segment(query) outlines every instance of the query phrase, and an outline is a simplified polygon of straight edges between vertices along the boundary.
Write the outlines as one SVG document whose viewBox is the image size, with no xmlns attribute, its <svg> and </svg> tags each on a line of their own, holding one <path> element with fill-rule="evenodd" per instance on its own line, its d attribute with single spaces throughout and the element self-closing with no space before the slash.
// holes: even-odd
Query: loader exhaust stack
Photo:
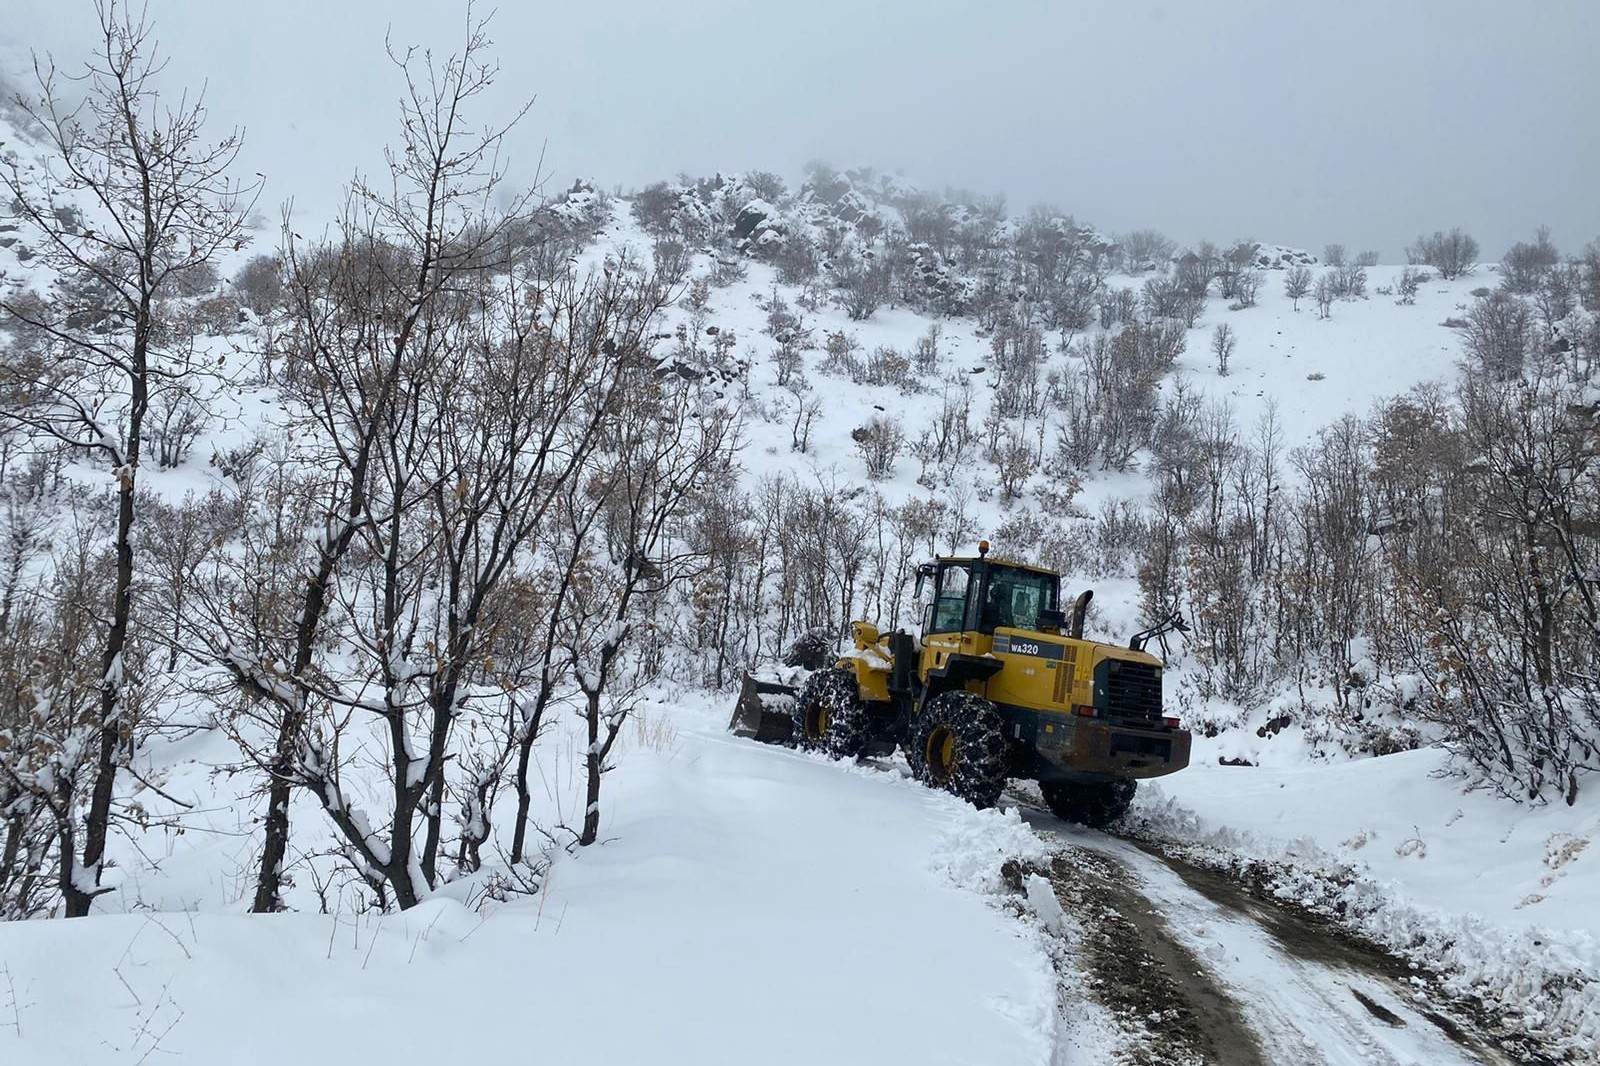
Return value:
<svg viewBox="0 0 1600 1066">
<path fill-rule="evenodd" d="M 1074 639 L 1082 639 L 1086 613 L 1094 594 L 1092 590 L 1086 589 L 1075 599 L 1070 620 L 1069 636 Z"/>
</svg>

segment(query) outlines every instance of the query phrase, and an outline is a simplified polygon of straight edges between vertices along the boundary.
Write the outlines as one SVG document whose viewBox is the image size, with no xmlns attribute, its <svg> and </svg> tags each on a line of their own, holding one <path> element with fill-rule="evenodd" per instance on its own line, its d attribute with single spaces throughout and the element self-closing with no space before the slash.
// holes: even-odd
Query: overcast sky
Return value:
<svg viewBox="0 0 1600 1066">
<path fill-rule="evenodd" d="M 1249 237 L 1319 250 L 1329 241 L 1379 250 L 1390 263 L 1419 231 L 1461 225 L 1478 236 L 1489 259 L 1546 222 L 1567 251 L 1600 236 L 1600 3 L 1595 0 L 1230 0 L 1084 3 L 1073 0 L 811 0 L 802 3 L 628 0 L 504 3 L 491 24 L 502 68 L 499 91 L 470 117 L 485 124 L 509 115 L 519 98 L 538 97 L 511 147 L 519 172 L 529 174 L 546 142 L 546 167 L 560 183 L 582 174 L 624 189 L 676 174 L 768 168 L 792 177 L 811 158 L 896 171 L 924 185 L 1006 193 L 1013 211 L 1046 201 L 1110 232 L 1153 226 L 1183 241 Z M 302 218 L 327 212 L 352 172 L 375 167 L 394 129 L 399 80 L 384 56 L 384 36 L 449 52 L 464 39 L 464 6 L 443 0 L 277 0 L 251 5 L 203 0 L 149 0 L 173 83 L 205 84 L 214 123 L 246 128 L 246 165 L 269 177 L 264 206 L 294 196 Z M 31 47 L 77 61 L 93 41 L 89 0 L 10 0 L 0 36 L 12 64 Z"/>
</svg>

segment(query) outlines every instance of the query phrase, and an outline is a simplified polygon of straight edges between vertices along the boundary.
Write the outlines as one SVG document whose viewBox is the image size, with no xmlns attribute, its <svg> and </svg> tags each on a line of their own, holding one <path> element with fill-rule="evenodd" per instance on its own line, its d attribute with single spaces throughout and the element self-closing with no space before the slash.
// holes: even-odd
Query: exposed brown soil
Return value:
<svg viewBox="0 0 1600 1066">
<path fill-rule="evenodd" d="M 1076 962 L 1089 975 L 1089 994 L 1111 1014 L 1126 1038 L 1120 1061 L 1131 1066 L 1176 1066 L 1180 1064 L 1226 1064 L 1230 1066 L 1267 1066 L 1268 1061 L 1230 996 L 1214 982 L 1209 969 L 1173 937 L 1153 905 L 1133 886 L 1123 866 L 1108 857 L 1074 849 L 1037 872 L 1048 878 L 1061 907 L 1081 924 L 1083 931 Z"/>
<path fill-rule="evenodd" d="M 1438 995 L 1437 977 L 1354 934 L 1323 915 L 1272 894 L 1264 868 L 1231 871 L 1202 866 L 1144 839 L 1128 840 L 1166 865 L 1189 887 L 1220 906 L 1246 916 L 1271 934 L 1287 953 L 1316 964 L 1345 967 L 1380 977 L 1396 988 L 1411 991 L 1421 988 Z M 1555 1066 L 1566 1060 L 1550 1056 L 1504 1028 L 1494 1016 L 1473 1003 L 1457 1001 L 1446 1006 L 1442 999 L 1435 1008 L 1419 1008 L 1419 1013 L 1455 1044 L 1487 1062 Z M 1351 989 L 1359 1001 L 1381 1022 L 1394 1025 L 1400 1018 Z"/>
</svg>

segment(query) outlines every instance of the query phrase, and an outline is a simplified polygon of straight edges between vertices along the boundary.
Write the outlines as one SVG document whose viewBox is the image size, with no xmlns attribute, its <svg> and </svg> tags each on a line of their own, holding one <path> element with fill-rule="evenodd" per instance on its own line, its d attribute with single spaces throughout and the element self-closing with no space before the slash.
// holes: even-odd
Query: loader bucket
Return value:
<svg viewBox="0 0 1600 1066">
<path fill-rule="evenodd" d="M 772 680 L 762 680 L 746 672 L 744 676 L 740 694 L 728 727 L 735 735 L 754 739 L 763 743 L 788 744 L 792 739 L 794 707 L 797 689 L 793 686 Z"/>
</svg>

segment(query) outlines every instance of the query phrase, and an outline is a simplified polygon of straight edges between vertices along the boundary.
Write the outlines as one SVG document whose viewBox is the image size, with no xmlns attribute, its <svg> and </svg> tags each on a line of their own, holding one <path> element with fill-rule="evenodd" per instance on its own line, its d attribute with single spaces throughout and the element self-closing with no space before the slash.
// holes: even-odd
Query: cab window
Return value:
<svg viewBox="0 0 1600 1066">
<path fill-rule="evenodd" d="M 1040 629 L 1042 611 L 1055 609 L 1057 596 L 1057 580 L 1054 576 L 1028 571 L 996 568 L 990 572 L 980 619 L 980 629 L 991 632 L 997 627 L 1011 627 L 1032 630 Z"/>
<path fill-rule="evenodd" d="M 952 566 L 942 567 L 940 574 L 937 599 L 934 606 L 932 632 L 955 632 L 964 630 L 968 595 L 972 582 L 971 572 L 967 566 Z"/>
</svg>

